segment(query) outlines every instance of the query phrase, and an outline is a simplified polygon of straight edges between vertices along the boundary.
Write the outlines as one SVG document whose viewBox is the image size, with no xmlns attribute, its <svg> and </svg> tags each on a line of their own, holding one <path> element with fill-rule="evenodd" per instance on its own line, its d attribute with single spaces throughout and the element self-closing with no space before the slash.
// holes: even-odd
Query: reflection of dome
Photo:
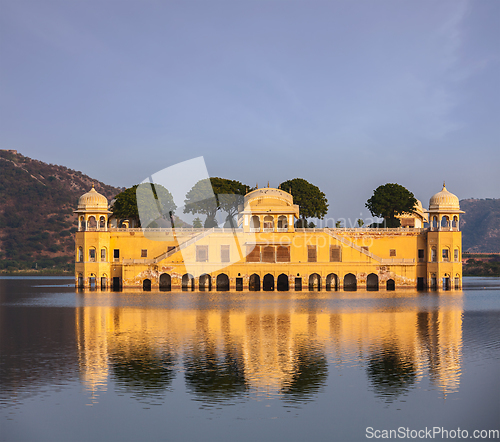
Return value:
<svg viewBox="0 0 500 442">
<path fill-rule="evenodd" d="M 439 192 L 432 196 L 429 202 L 429 211 L 455 211 L 460 210 L 459 201 L 458 197 L 447 190 L 443 183 L 443 189 Z"/>
<path fill-rule="evenodd" d="M 91 190 L 80 197 L 78 203 L 78 209 L 87 209 L 97 210 L 101 209 L 106 210 L 108 209 L 108 202 L 107 198 L 99 193 L 95 189 L 93 185 Z"/>
</svg>

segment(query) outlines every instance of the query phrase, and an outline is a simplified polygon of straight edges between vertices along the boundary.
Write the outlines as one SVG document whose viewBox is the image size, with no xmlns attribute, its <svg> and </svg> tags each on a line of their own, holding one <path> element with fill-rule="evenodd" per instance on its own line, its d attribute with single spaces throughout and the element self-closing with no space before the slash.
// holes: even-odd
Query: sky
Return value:
<svg viewBox="0 0 500 442">
<path fill-rule="evenodd" d="M 443 187 L 461 198 L 500 198 L 500 2 L 496 0 L 412 0 L 284 1 L 276 0 L 186 1 L 0 0 L 0 149 L 15 149 L 25 156 L 75 169 L 109 185 L 129 187 L 170 166 L 203 155 L 209 175 L 238 180 L 250 186 L 275 186 L 288 179 L 303 178 L 322 189 L 329 201 L 328 219 L 370 217 L 364 203 L 379 185 L 397 183 L 407 187 L 427 208 L 430 197 Z"/>
</svg>

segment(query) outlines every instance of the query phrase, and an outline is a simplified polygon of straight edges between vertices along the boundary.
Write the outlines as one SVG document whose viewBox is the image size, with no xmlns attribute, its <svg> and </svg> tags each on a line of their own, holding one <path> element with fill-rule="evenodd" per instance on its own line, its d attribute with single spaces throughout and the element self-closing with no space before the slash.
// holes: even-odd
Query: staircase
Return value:
<svg viewBox="0 0 500 442">
<path fill-rule="evenodd" d="M 156 264 L 161 261 L 169 257 L 183 249 L 198 241 L 206 236 L 207 236 L 215 231 L 215 228 L 204 230 L 204 231 L 190 238 L 182 243 L 177 245 L 176 247 L 169 251 L 165 252 L 158 256 L 152 259 L 152 263 Z"/>
</svg>

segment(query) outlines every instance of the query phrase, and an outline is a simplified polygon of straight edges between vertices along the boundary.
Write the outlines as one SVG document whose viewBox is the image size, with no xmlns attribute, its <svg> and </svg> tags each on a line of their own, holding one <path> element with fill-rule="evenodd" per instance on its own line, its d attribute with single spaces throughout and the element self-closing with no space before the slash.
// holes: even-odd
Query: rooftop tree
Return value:
<svg viewBox="0 0 500 442">
<path fill-rule="evenodd" d="M 299 225 L 306 227 L 308 226 L 306 218 L 315 217 L 313 218 L 323 219 L 328 210 L 328 201 L 324 193 L 316 186 L 301 178 L 295 178 L 281 183 L 278 187 L 283 190 L 291 193 L 295 204 L 299 205 L 299 214 L 301 218 Z"/>
<path fill-rule="evenodd" d="M 412 192 L 400 185 L 390 183 L 380 186 L 374 191 L 373 196 L 369 199 L 365 205 L 369 210 L 373 216 L 384 218 L 384 225 L 387 227 L 400 227 L 400 221 L 396 216 L 405 213 L 414 214 L 417 201 Z"/>
</svg>

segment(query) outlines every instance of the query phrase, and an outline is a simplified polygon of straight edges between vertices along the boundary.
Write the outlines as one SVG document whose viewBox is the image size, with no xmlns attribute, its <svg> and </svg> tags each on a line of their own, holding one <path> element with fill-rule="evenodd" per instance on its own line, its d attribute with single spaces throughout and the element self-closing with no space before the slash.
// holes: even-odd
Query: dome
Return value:
<svg viewBox="0 0 500 442">
<path fill-rule="evenodd" d="M 107 198 L 99 193 L 95 189 L 93 185 L 91 190 L 80 197 L 78 203 L 78 210 L 103 210 L 107 211 L 108 207 L 108 202 Z"/>
<path fill-rule="evenodd" d="M 429 202 L 429 211 L 460 211 L 459 200 L 457 196 L 449 192 L 446 188 L 443 182 L 443 189 L 439 192 L 432 196 Z"/>
</svg>

